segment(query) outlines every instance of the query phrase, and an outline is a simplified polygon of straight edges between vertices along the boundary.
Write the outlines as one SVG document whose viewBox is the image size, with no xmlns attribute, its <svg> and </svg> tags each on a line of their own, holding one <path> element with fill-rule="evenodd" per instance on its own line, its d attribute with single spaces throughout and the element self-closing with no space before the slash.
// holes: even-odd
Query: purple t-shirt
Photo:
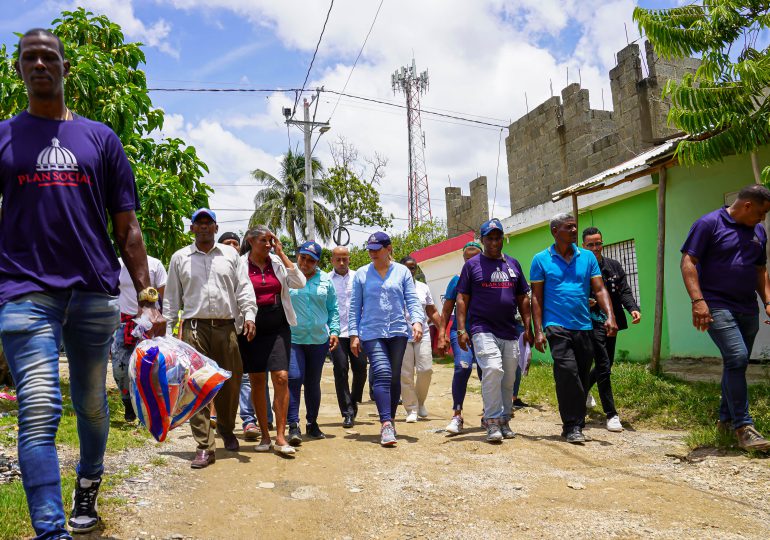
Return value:
<svg viewBox="0 0 770 540">
<path fill-rule="evenodd" d="M 726 206 L 700 217 L 693 225 L 681 249 L 681 253 L 686 253 L 698 258 L 699 262 L 697 266 L 700 284 L 704 299 L 711 309 L 727 309 L 742 313 L 757 313 L 756 291 L 757 277 L 757 266 L 766 265 L 766 233 L 762 224 L 751 227 L 736 223 L 727 211 Z"/>
<path fill-rule="evenodd" d="M 25 112 L 0 123 L 0 191 L 3 197 L 0 224 L 0 305 L 28 293 L 72 288 L 117 295 L 120 265 L 107 230 L 108 215 L 139 209 L 138 198 L 132 170 L 118 137 L 105 125 L 76 115 L 72 121 L 58 121 L 33 116 Z"/>
<path fill-rule="evenodd" d="M 516 297 L 527 294 L 530 289 L 520 265 L 517 260 L 507 255 L 502 259 L 494 259 L 478 254 L 464 263 L 457 286 L 457 293 L 470 295 L 468 311 L 466 317 L 466 329 L 472 335 L 484 332 L 493 334 L 500 339 L 512 340 L 518 338 L 515 317 L 517 310 Z"/>
</svg>

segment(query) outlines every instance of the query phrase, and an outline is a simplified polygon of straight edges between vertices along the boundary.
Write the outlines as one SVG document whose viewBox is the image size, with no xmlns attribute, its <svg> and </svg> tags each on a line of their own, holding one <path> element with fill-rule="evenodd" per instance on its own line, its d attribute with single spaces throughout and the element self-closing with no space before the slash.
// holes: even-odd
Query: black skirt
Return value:
<svg viewBox="0 0 770 540">
<path fill-rule="evenodd" d="M 259 307 L 256 320 L 256 334 L 253 340 L 249 342 L 242 334 L 238 338 L 244 373 L 260 373 L 276 371 L 288 371 L 291 348 L 291 330 L 282 305 L 280 303 L 276 305 Z"/>
</svg>

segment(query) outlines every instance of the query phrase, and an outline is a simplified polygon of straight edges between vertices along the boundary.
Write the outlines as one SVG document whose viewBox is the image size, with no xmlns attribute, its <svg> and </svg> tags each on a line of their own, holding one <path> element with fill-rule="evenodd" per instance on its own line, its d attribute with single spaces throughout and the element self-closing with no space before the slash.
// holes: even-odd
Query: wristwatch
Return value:
<svg viewBox="0 0 770 540">
<path fill-rule="evenodd" d="M 158 290 L 152 287 L 148 287 L 143 290 L 139 292 L 137 298 L 139 302 L 147 302 L 154 303 L 159 300 L 159 294 Z"/>
</svg>

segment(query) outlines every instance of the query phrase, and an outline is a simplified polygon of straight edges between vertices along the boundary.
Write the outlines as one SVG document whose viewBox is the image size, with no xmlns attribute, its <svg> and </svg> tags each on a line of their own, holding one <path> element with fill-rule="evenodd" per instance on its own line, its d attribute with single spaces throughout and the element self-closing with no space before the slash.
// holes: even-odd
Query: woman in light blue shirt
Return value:
<svg viewBox="0 0 770 540">
<path fill-rule="evenodd" d="M 400 379 L 401 365 L 410 334 L 416 342 L 421 340 L 425 315 L 410 272 L 407 267 L 392 261 L 392 248 L 389 236 L 383 232 L 377 232 L 369 237 L 367 248 L 372 263 L 357 270 L 353 283 L 349 321 L 349 333 L 352 353 L 357 354 L 363 349 L 369 359 L 373 392 L 381 423 L 381 445 L 392 446 L 397 443 L 394 421 L 400 395 Z M 408 323 L 406 317 L 407 312 L 412 323 Z"/>
<path fill-rule="evenodd" d="M 311 438 L 318 439 L 326 438 L 317 423 L 318 413 L 321 400 L 321 377 L 326 354 L 337 347 L 340 326 L 336 292 L 331 279 L 317 268 L 321 253 L 321 245 L 311 241 L 301 245 L 298 251 L 297 265 L 307 280 L 305 288 L 290 290 L 291 302 L 297 315 L 297 326 L 293 327 L 291 333 L 291 351 L 288 376 L 290 399 L 287 418 L 289 426 L 289 444 L 296 446 L 302 443 L 302 434 L 299 425 L 299 410 L 301 390 L 304 384 L 304 392 L 306 412 L 306 432 Z"/>
</svg>

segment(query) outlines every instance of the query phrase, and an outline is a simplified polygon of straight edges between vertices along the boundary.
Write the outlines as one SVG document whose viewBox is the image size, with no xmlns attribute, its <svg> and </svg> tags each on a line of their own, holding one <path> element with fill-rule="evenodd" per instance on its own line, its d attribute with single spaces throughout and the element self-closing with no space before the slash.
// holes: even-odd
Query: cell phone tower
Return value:
<svg viewBox="0 0 770 540">
<path fill-rule="evenodd" d="M 408 221 L 409 229 L 432 219 L 428 181 L 425 163 L 425 135 L 421 127 L 420 95 L 428 90 L 428 70 L 418 74 L 414 58 L 411 65 L 402 67 L 394 72 L 391 77 L 394 94 L 401 90 L 406 97 L 408 133 L 409 165 L 408 192 L 409 210 Z"/>
</svg>

